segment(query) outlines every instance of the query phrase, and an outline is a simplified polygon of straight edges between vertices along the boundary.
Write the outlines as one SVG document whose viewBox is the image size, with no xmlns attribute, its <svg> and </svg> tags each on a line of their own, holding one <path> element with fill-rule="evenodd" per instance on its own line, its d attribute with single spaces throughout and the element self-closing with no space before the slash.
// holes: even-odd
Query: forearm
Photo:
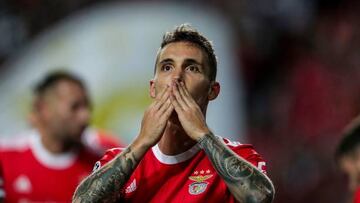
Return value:
<svg viewBox="0 0 360 203">
<path fill-rule="evenodd" d="M 223 179 L 227 185 L 229 189 L 233 195 L 239 202 L 244 203 L 269 203 L 272 201 L 274 194 L 274 188 L 269 178 L 260 171 L 250 163 L 236 154 L 223 143 L 218 139 L 211 133 L 203 136 L 199 141 L 200 144 L 211 161 L 213 165 L 219 174 Z"/>
<path fill-rule="evenodd" d="M 75 193 L 73 198 L 73 202 L 115 202 L 120 199 L 122 194 L 121 190 L 126 182 L 130 177 L 133 172 L 141 159 L 147 150 L 147 148 L 140 145 L 132 144 L 121 153 L 115 157 L 112 161 L 105 165 L 97 171 L 96 171 L 84 180 L 78 187 Z"/>
</svg>

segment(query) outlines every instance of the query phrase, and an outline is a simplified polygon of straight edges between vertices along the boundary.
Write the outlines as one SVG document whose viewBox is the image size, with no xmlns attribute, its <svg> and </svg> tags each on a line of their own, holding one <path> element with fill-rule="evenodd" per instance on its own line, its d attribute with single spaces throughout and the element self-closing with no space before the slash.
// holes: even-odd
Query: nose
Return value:
<svg viewBox="0 0 360 203">
<path fill-rule="evenodd" d="M 183 80 L 183 72 L 182 68 L 178 68 L 174 71 L 173 72 L 172 79 L 179 82 Z"/>
</svg>

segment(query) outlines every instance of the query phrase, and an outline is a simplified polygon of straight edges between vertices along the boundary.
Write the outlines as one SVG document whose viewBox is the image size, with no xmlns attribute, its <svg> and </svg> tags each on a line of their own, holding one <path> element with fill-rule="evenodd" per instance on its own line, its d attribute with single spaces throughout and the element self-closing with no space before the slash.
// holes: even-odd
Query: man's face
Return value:
<svg viewBox="0 0 360 203">
<path fill-rule="evenodd" d="M 208 76 L 210 70 L 204 53 L 197 45 L 187 42 L 175 42 L 167 45 L 161 50 L 160 50 L 156 66 L 156 71 L 155 76 L 151 83 L 150 93 L 153 98 L 167 86 L 171 84 L 174 80 L 179 80 L 184 82 L 187 89 L 193 98 L 202 109 L 205 108 L 209 100 L 214 98 L 209 98 L 209 92 L 211 88 L 211 83 Z"/>
<path fill-rule="evenodd" d="M 90 111 L 89 100 L 85 90 L 80 86 L 76 83 L 67 80 L 58 82 L 54 88 L 50 92 L 46 93 L 42 110 L 40 114 L 41 118 L 40 119 L 48 130 L 51 135 L 64 142 L 75 143 L 79 143 L 81 139 L 81 136 L 85 128 L 88 126 L 90 118 Z"/>
</svg>

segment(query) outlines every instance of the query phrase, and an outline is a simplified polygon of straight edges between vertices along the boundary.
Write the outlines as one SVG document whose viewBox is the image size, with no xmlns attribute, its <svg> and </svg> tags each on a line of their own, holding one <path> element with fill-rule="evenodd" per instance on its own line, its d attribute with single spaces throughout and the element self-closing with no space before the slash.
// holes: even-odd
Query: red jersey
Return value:
<svg viewBox="0 0 360 203">
<path fill-rule="evenodd" d="M 354 195 L 353 199 L 353 203 L 360 203 L 360 187 L 358 187 L 355 192 Z"/>
<path fill-rule="evenodd" d="M 70 202 L 73 194 L 77 186 L 81 180 L 90 174 L 94 164 L 101 156 L 100 154 L 105 150 L 99 142 L 102 139 L 92 130 L 86 131 L 83 137 L 86 146 L 82 150 L 65 153 L 58 155 L 52 154 L 45 149 L 42 144 L 38 132 L 34 130 L 26 133 L 17 138 L 12 138 L 0 141 L 0 197 L 5 198 L 5 202 Z M 89 148 L 90 143 L 93 147 Z"/>
<path fill-rule="evenodd" d="M 125 185 L 123 189 L 118 192 L 123 192 L 124 202 L 172 202 L 201 203 L 205 202 L 210 203 L 217 203 L 221 202 L 231 203 L 236 201 L 228 189 L 225 183 L 215 170 L 204 151 L 200 149 L 198 144 L 187 151 L 178 155 L 173 156 L 169 156 L 162 153 L 157 145 L 151 148 L 145 155 Z M 240 156 L 245 159 L 265 173 L 265 163 L 258 153 L 253 149 L 252 145 L 245 145 L 222 138 L 227 146 Z M 116 148 L 108 151 L 102 159 L 95 164 L 97 169 L 111 160 L 123 150 L 120 148 Z"/>
</svg>

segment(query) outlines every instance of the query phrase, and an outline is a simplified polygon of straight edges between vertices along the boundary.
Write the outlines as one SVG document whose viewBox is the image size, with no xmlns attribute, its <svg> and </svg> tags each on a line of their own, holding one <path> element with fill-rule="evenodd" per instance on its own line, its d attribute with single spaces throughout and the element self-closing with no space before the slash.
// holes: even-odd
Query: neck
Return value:
<svg viewBox="0 0 360 203">
<path fill-rule="evenodd" d="M 176 155 L 186 151 L 196 144 L 196 141 L 192 140 L 186 133 L 179 122 L 168 121 L 168 122 L 163 135 L 161 139 L 158 144 L 159 148 L 161 152 L 167 155 Z"/>
</svg>

